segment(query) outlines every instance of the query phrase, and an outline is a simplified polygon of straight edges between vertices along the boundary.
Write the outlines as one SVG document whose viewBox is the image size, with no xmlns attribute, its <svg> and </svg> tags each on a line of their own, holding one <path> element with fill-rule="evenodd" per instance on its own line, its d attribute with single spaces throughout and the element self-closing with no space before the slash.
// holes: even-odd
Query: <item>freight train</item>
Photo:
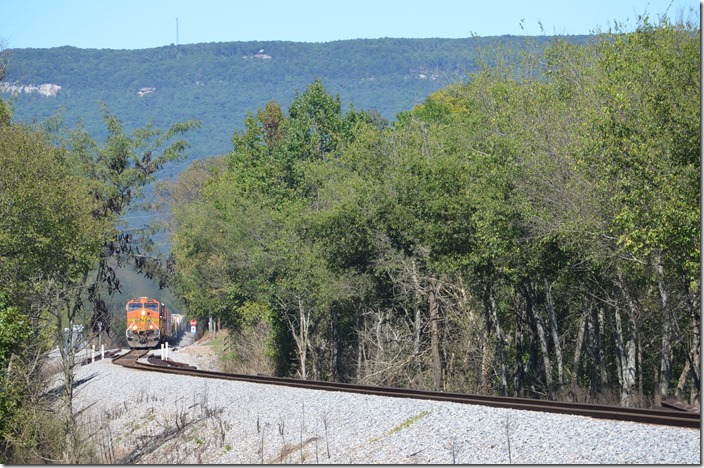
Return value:
<svg viewBox="0 0 704 468">
<path fill-rule="evenodd" d="M 129 300 L 126 305 L 126 339 L 130 348 L 152 348 L 166 342 L 174 341 L 183 331 L 185 322 L 181 314 L 171 314 L 165 304 L 155 299 L 147 297 L 140 297 Z"/>
</svg>

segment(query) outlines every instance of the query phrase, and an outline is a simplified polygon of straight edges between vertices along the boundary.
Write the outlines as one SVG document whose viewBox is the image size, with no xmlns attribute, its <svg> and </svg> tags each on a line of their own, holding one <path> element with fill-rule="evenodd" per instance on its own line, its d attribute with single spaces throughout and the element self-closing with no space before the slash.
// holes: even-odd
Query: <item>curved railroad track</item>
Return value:
<svg viewBox="0 0 704 468">
<path fill-rule="evenodd" d="M 691 428 L 701 428 L 701 421 L 699 413 L 662 408 L 633 408 L 610 405 L 601 405 L 582 403 L 571 403 L 510 397 L 486 396 L 444 392 L 439 392 L 389 387 L 383 387 L 298 379 L 260 375 L 232 374 L 213 371 L 200 370 L 192 366 L 170 360 L 164 361 L 160 359 L 145 357 L 153 350 L 149 349 L 130 350 L 114 358 L 112 362 L 119 365 L 142 370 L 225 380 L 231 380 L 330 391 L 338 391 L 401 398 L 408 398 L 481 405 L 511 409 L 526 410 L 585 416 L 596 418 Z"/>
</svg>

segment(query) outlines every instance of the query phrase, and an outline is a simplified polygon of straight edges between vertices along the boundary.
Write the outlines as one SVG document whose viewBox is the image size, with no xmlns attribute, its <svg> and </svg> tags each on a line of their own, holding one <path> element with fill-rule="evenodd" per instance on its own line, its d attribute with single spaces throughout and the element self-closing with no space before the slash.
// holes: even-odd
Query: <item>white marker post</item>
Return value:
<svg viewBox="0 0 704 468">
<path fill-rule="evenodd" d="M 168 342 L 166 343 L 165 344 L 165 360 L 168 360 L 168 356 L 169 346 Z"/>
<path fill-rule="evenodd" d="M 104 359 L 104 344 L 102 344 L 101 347 L 101 359 Z"/>
<path fill-rule="evenodd" d="M 95 357 L 95 345 L 92 345 L 91 348 L 92 349 L 91 354 L 91 362 L 94 363 Z"/>
</svg>

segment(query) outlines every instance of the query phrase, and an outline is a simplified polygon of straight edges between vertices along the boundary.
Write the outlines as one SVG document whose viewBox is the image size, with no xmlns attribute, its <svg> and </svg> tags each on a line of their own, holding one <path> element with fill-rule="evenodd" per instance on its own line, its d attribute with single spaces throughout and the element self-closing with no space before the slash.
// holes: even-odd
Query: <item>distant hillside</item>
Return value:
<svg viewBox="0 0 704 468">
<path fill-rule="evenodd" d="M 469 73 L 476 70 L 478 49 L 486 53 L 500 46 L 516 53 L 525 47 L 529 39 L 534 46 L 542 47 L 551 37 L 502 36 L 487 38 L 449 39 L 358 39 L 323 43 L 267 42 L 237 42 L 175 45 L 140 50 L 84 49 L 65 47 L 45 49 L 8 49 L 9 61 L 7 81 L 0 96 L 13 102 L 15 120 L 23 122 L 42 121 L 62 108 L 66 125 L 73 126 L 79 118 L 95 137 L 101 138 L 104 133 L 98 101 L 104 101 L 129 129 L 142 126 L 150 119 L 162 129 L 175 122 L 198 118 L 203 128 L 188 134 L 193 146 L 189 154 L 189 160 L 230 151 L 233 132 L 240 128 L 247 113 L 254 112 L 272 98 L 287 108 L 297 91 L 301 92 L 316 78 L 320 78 L 330 93 L 340 96 L 344 109 L 355 108 L 379 112 L 386 120 L 393 120 L 398 112 L 408 110 L 436 90 L 453 82 L 466 80 Z M 590 36 L 567 36 L 568 40 L 582 43 Z M 180 172 L 189 161 L 185 161 L 171 168 L 170 173 Z"/>
</svg>

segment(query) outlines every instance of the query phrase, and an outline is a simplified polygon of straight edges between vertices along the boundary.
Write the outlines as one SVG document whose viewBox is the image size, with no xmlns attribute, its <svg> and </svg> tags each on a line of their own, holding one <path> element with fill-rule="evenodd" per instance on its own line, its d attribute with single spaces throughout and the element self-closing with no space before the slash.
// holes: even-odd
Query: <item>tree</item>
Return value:
<svg viewBox="0 0 704 468">
<path fill-rule="evenodd" d="M 125 136 L 117 119 L 105 109 L 106 122 L 111 133 L 104 147 L 100 148 L 87 134 L 79 129 L 64 146 L 54 146 L 47 132 L 11 124 L 0 127 L 0 156 L 3 166 L 11 169 L 0 173 L 0 292 L 6 296 L 9 304 L 25 314 L 32 326 L 32 345 L 23 350 L 21 361 L 27 371 L 25 389 L 39 388 L 39 365 L 52 347 L 58 347 L 63 362 L 63 387 L 61 413 L 64 461 L 75 462 L 83 459 L 72 405 L 74 384 L 75 348 L 66 344 L 75 342 L 74 327 L 84 315 L 86 302 L 92 306 L 91 330 L 101 321 L 108 327 L 111 319 L 100 291 L 106 285 L 109 295 L 120 287 L 112 262 L 130 261 L 148 275 L 154 274 L 158 260 L 141 254 L 134 237 L 118 230 L 118 217 L 124 213 L 133 198 L 161 165 L 178 156 L 186 146 L 182 140 L 167 146 L 161 155 L 152 159 L 152 153 L 177 133 L 187 130 L 192 124 L 176 125 L 163 134 L 149 126 L 135 131 L 132 137 Z M 139 158 L 133 153 L 145 146 L 147 151 Z M 19 441 L 13 439 L 9 450 L 17 449 Z"/>
<path fill-rule="evenodd" d="M 75 307 L 75 286 L 94 265 L 102 249 L 102 239 L 111 232 L 111 227 L 104 221 L 92 216 L 91 211 L 96 205 L 82 179 L 71 170 L 68 153 L 51 145 L 45 134 L 19 125 L 8 125 L 0 128 L 0 157 L 3 167 L 9 168 L 0 175 L 0 293 L 4 294 L 11 306 L 3 319 L 11 320 L 7 325 L 25 323 L 31 324 L 31 337 L 20 352 L 2 356 L 13 361 L 16 368 L 23 368 L 27 373 L 22 392 L 30 391 L 35 386 L 39 389 L 39 364 L 51 345 L 58 345 L 65 358 L 65 369 L 73 369 L 73 357 L 65 354 L 63 343 L 63 322 Z M 75 432 L 70 429 L 73 416 L 70 403 L 62 414 L 64 423 L 66 442 L 76 457 L 81 457 L 75 446 Z M 10 413 L 9 420 L 16 424 L 23 424 Z M 17 440 L 10 439 L 15 445 L 6 448 L 18 447 Z M 13 430 L 6 427 L 6 436 Z"/>
</svg>

